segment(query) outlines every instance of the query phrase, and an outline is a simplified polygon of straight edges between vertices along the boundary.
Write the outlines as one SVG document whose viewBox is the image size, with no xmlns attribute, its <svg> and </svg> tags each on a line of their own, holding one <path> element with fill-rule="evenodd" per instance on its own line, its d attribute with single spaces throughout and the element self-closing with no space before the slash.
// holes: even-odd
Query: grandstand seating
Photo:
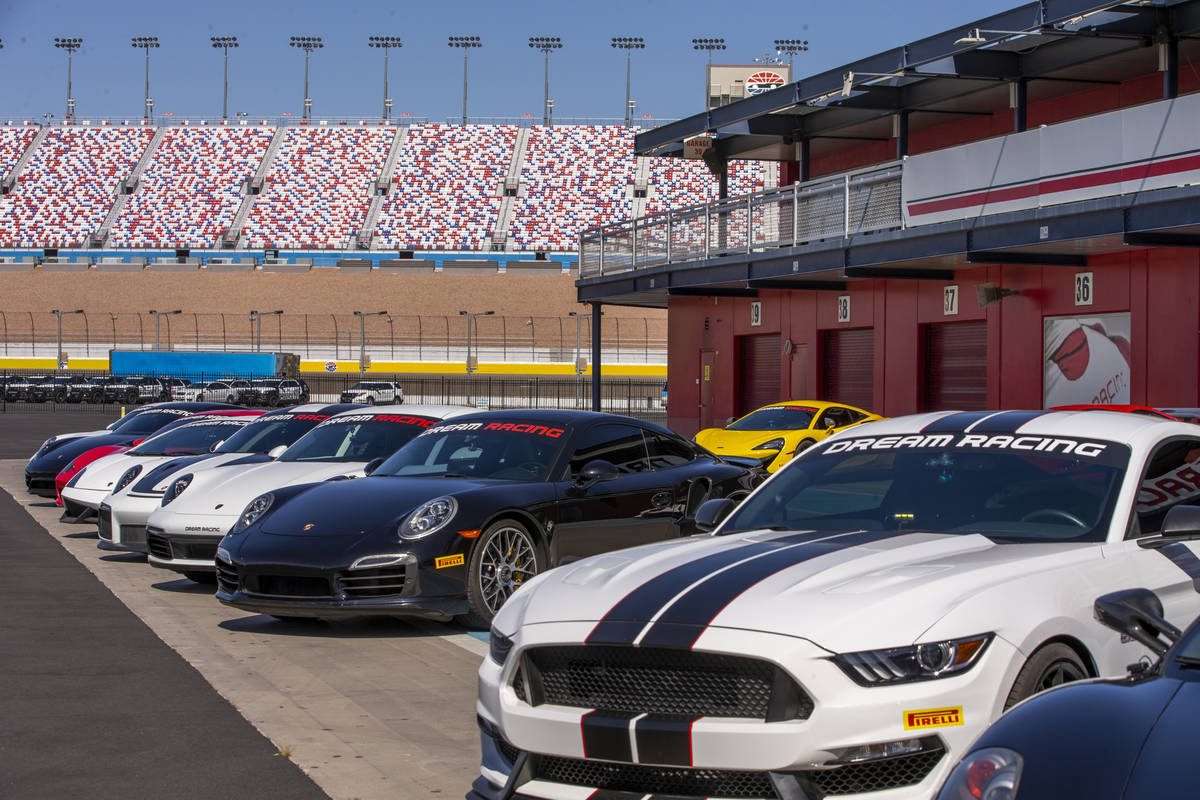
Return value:
<svg viewBox="0 0 1200 800">
<path fill-rule="evenodd" d="M 379 247 L 413 249 L 488 249 L 501 204 L 498 188 L 503 182 L 511 163 L 518 127 L 511 125 L 476 125 L 458 126 L 434 124 L 410 126 L 398 158 L 393 176 L 393 191 L 383 203 L 375 228 L 375 245 Z"/>
<path fill-rule="evenodd" d="M 370 186 L 382 169 L 395 133 L 395 128 L 326 127 L 294 127 L 288 129 L 268 172 L 268 188 L 256 199 L 243 229 L 247 245 L 254 248 L 267 247 L 325 249 L 342 247 L 364 222 L 370 203 Z"/>
<path fill-rule="evenodd" d="M 0 178 L 6 177 L 19 160 L 37 134 L 38 128 L 33 126 L 9 127 L 0 127 Z"/>
<path fill-rule="evenodd" d="M 119 182 L 132 171 L 154 132 L 150 127 L 104 127 L 70 126 L 50 129 L 20 177 L 12 193 L 0 197 L 0 243 L 8 246 L 69 247 L 83 245 L 89 234 L 100 226 L 113 204 Z"/>
<path fill-rule="evenodd" d="M 269 144 L 273 130 L 266 127 L 204 127 L 170 127 L 141 176 L 140 185 L 112 225 L 109 244 L 120 247 L 212 247 L 232 222 L 242 199 L 241 186 L 255 173 Z"/>
<path fill-rule="evenodd" d="M 570 250 L 578 246 L 577 235 L 579 230 L 628 217 L 633 212 L 629 189 L 634 179 L 636 160 L 633 154 L 633 130 L 624 127 L 568 125 L 552 127 L 535 126 L 531 129 L 521 176 L 528 192 L 515 203 L 509 232 L 517 249 L 539 250 L 543 249 Z"/>
</svg>

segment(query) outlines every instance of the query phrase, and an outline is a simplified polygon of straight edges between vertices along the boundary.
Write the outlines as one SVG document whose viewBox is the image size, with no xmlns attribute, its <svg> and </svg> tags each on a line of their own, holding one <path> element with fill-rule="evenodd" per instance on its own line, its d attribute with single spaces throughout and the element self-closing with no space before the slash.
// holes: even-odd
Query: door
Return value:
<svg viewBox="0 0 1200 800">
<path fill-rule="evenodd" d="M 823 339 L 822 399 L 870 410 L 874 406 L 873 391 L 873 328 L 824 331 Z"/>
<path fill-rule="evenodd" d="M 962 322 L 925 325 L 923 410 L 929 411 L 949 409 L 966 410 L 983 410 L 987 408 L 987 324 L 985 320 Z"/>
<path fill-rule="evenodd" d="M 714 426 L 714 377 L 716 352 L 712 350 L 702 350 L 701 355 L 701 366 L 699 382 L 700 388 L 700 425 L 702 429 Z"/>
<path fill-rule="evenodd" d="M 642 429 L 630 424 L 604 423 L 593 426 L 580 435 L 570 460 L 568 478 L 560 493 L 558 523 L 551 543 L 550 564 L 557 565 L 595 554 L 668 538 L 675 532 L 670 512 L 675 502 L 670 470 L 652 470 Z M 612 463 L 618 472 L 616 479 L 581 485 L 576 482 L 584 466 L 598 458 Z"/>
<path fill-rule="evenodd" d="M 809 383 L 810 368 L 809 355 L 809 346 L 804 344 L 794 346 L 791 358 L 790 391 L 788 399 L 798 400 L 811 398 L 811 391 Z"/>
<path fill-rule="evenodd" d="M 779 333 L 738 337 L 740 397 L 736 415 L 740 417 L 757 409 L 780 400 L 781 344 Z"/>
</svg>

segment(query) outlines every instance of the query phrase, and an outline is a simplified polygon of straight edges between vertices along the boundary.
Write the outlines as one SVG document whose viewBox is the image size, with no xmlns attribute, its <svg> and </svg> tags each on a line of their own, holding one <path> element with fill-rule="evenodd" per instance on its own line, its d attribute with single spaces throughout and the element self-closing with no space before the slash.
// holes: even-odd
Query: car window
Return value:
<svg viewBox="0 0 1200 800">
<path fill-rule="evenodd" d="M 545 480 L 559 457 L 568 433 L 567 428 L 533 423 L 493 420 L 487 422 L 447 423 L 430 429 L 393 455 L 372 474 L 378 476 L 448 476 L 532 482 Z"/>
<path fill-rule="evenodd" d="M 771 406 L 760 409 L 728 425 L 728 430 L 739 431 L 801 430 L 809 427 L 815 413 L 814 408 L 798 405 L 788 405 L 786 406 Z"/>
<path fill-rule="evenodd" d="M 850 409 L 835 406 L 827 409 L 822 413 L 815 427 L 821 430 L 832 427 L 842 427 L 850 424 L 858 418 Z"/>
<path fill-rule="evenodd" d="M 410 415 L 357 414 L 330 419 L 314 428 L 289 447 L 279 458 L 280 462 L 297 461 L 370 461 L 376 458 L 385 458 L 394 453 L 437 420 L 426 417 Z"/>
<path fill-rule="evenodd" d="M 696 456 L 695 450 L 683 440 L 651 431 L 644 431 L 649 457 L 649 468 L 653 470 L 666 469 L 683 465 L 691 462 Z"/>
<path fill-rule="evenodd" d="M 1130 537 L 1142 536 L 1158 532 L 1168 510 L 1176 505 L 1187 503 L 1196 503 L 1200 498 L 1200 440 L 1185 438 L 1163 443 L 1155 450 L 1142 475 L 1130 530 Z"/>
<path fill-rule="evenodd" d="M 570 464 L 571 478 L 577 477 L 588 462 L 599 459 L 607 460 L 614 465 L 619 473 L 629 473 L 645 471 L 647 467 L 647 452 L 641 429 L 633 426 L 615 423 L 607 423 L 593 426 L 583 434 L 571 458 Z"/>
</svg>

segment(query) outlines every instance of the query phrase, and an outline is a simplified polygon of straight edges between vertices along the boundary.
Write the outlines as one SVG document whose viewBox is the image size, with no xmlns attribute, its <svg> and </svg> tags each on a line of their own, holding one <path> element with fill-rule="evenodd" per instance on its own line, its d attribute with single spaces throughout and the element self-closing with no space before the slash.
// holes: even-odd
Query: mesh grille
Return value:
<svg viewBox="0 0 1200 800">
<path fill-rule="evenodd" d="M 777 798 L 767 773 L 704 769 L 652 767 L 553 757 L 542 757 L 535 777 L 553 782 L 599 789 L 691 797 L 756 798 Z"/>
<path fill-rule="evenodd" d="M 239 585 L 239 575 L 237 567 L 218 558 L 215 563 L 216 565 L 216 573 L 219 590 L 228 594 L 232 594 L 238 591 Z"/>
<path fill-rule="evenodd" d="M 872 762 L 853 764 L 827 770 L 810 771 L 802 774 L 829 796 L 881 791 L 920 783 L 934 768 L 944 755 L 944 748 L 938 748 L 920 753 Z"/>
<path fill-rule="evenodd" d="M 105 506 L 101 506 L 97 517 L 98 533 L 100 539 L 111 542 L 112 540 L 112 528 L 111 509 Z"/>
<path fill-rule="evenodd" d="M 519 756 L 520 751 L 515 747 L 502 738 L 498 738 L 494 740 L 501 754 L 510 764 L 514 764 Z"/>
<path fill-rule="evenodd" d="M 406 566 L 402 564 L 371 569 L 347 570 L 338 572 L 336 579 L 341 591 L 350 599 L 398 596 L 403 594 L 406 586 L 407 574 Z"/>
<path fill-rule="evenodd" d="M 172 554 L 170 542 L 163 536 L 153 533 L 148 533 L 147 540 L 148 552 L 154 557 L 166 560 L 172 559 Z"/>
<path fill-rule="evenodd" d="M 602 710 L 763 719 L 806 719 L 813 709 L 812 700 L 784 673 L 765 661 L 737 656 L 659 648 L 612 646 L 536 647 L 526 652 L 530 672 L 525 681 L 536 675 L 535 702 Z M 524 685 L 517 690 L 519 695 L 527 690 Z"/>
<path fill-rule="evenodd" d="M 331 584 L 326 577 L 306 575 L 268 574 L 259 573 L 246 576 L 246 591 L 259 595 L 279 597 L 332 597 Z"/>
</svg>

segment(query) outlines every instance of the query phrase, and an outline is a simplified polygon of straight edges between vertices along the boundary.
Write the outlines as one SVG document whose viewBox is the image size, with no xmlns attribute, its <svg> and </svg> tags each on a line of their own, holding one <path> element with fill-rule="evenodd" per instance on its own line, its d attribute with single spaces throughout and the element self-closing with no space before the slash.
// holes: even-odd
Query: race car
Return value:
<svg viewBox="0 0 1200 800">
<path fill-rule="evenodd" d="M 710 428 L 701 430 L 694 438 L 697 443 L 718 455 L 731 455 L 758 459 L 769 472 L 775 472 L 799 453 L 803 452 L 814 444 L 849 426 L 881 419 L 878 415 L 846 405 L 817 401 L 784 401 L 763 407 L 736 420 L 731 420 L 725 428 Z"/>
<path fill-rule="evenodd" d="M 1066 796 L 1101 800 L 1190 800 L 1196 796 L 1194 731 L 1200 703 L 1200 618 L 1183 633 L 1164 618 L 1161 600 L 1147 589 L 1131 589 L 1103 596 L 1095 602 L 1096 619 L 1122 636 L 1145 644 L 1158 657 L 1155 661 L 1145 658 L 1129 666 L 1127 675 L 1117 678 L 1079 682 L 1040 694 L 1013 708 L 983 733 L 956 767 L 937 796 L 937 800 L 973 800 L 981 797 L 1008 800 L 1058 800 Z M 1161 536 L 1142 541 L 1152 544 L 1163 539 L 1193 540 L 1200 537 L 1200 506 L 1178 506 L 1168 513 Z"/>
<path fill-rule="evenodd" d="M 387 404 L 401 404 L 404 400 L 404 392 L 399 383 L 388 381 L 359 381 L 341 394 L 341 402 L 352 402 L 372 405 Z"/>
<path fill-rule="evenodd" d="M 1200 613 L 1200 544 L 1159 533 L 1168 508 L 1200 496 L 1200 435 L 1195 426 L 1158 418 L 1107 412 L 932 412 L 874 423 L 830 437 L 776 473 L 736 508 L 729 500 L 709 500 L 697 513 L 698 525 L 719 525 L 713 533 L 592 558 L 543 574 L 514 595 L 493 620 L 489 658 L 480 666 L 477 711 L 482 731 L 481 773 L 469 797 L 577 798 L 624 791 L 632 796 L 792 798 L 846 796 L 897 799 L 930 798 L 974 738 L 1006 708 L 1048 686 L 1090 676 L 1116 676 L 1146 649 L 1112 636 L 1092 617 L 1091 597 L 1136 583 L 1154 589 L 1174 616 Z"/>
<path fill-rule="evenodd" d="M 186 573 L 214 572 L 213 554 L 220 539 L 235 524 L 246 505 L 261 494 L 296 484 L 363 476 L 369 464 L 373 468 L 435 422 L 475 410 L 466 407 L 433 405 L 356 409 L 331 416 L 304 435 L 269 463 L 240 464 L 183 475 L 168 485 L 159 508 L 153 511 L 146 522 L 148 535 L 155 544 L 152 565 Z"/>
<path fill-rule="evenodd" d="M 108 455 L 127 451 L 130 446 L 122 445 L 105 445 L 90 449 L 75 458 L 55 476 L 55 486 L 57 494 L 55 505 L 65 508 L 60 518 L 60 522 L 81 522 L 89 516 L 94 516 L 94 510 L 75 504 L 66 505 L 62 499 L 61 492 L 70 481 L 89 464 Z"/>
<path fill-rule="evenodd" d="M 485 627 L 512 592 L 547 568 L 618 548 L 691 534 L 690 517 L 706 497 L 744 497 L 761 478 L 746 465 L 728 463 L 663 428 L 622 416 L 581 411 L 489 411 L 448 420 L 428 429 L 361 480 L 272 489 L 253 499 L 223 541 L 217 555 L 218 599 L 236 608 L 284 617 L 350 616 L 364 614 L 412 615 L 443 620 L 458 617 L 468 625 Z"/>
<path fill-rule="evenodd" d="M 59 472 L 78 456 L 95 447 L 110 445 L 131 445 L 173 422 L 197 412 L 237 408 L 228 404 L 214 403 L 170 402 L 150 405 L 127 414 L 104 429 L 56 435 L 46 440 L 32 456 L 25 469 L 26 488 L 30 493 L 49 498 L 56 497 L 55 480 Z"/>
</svg>

